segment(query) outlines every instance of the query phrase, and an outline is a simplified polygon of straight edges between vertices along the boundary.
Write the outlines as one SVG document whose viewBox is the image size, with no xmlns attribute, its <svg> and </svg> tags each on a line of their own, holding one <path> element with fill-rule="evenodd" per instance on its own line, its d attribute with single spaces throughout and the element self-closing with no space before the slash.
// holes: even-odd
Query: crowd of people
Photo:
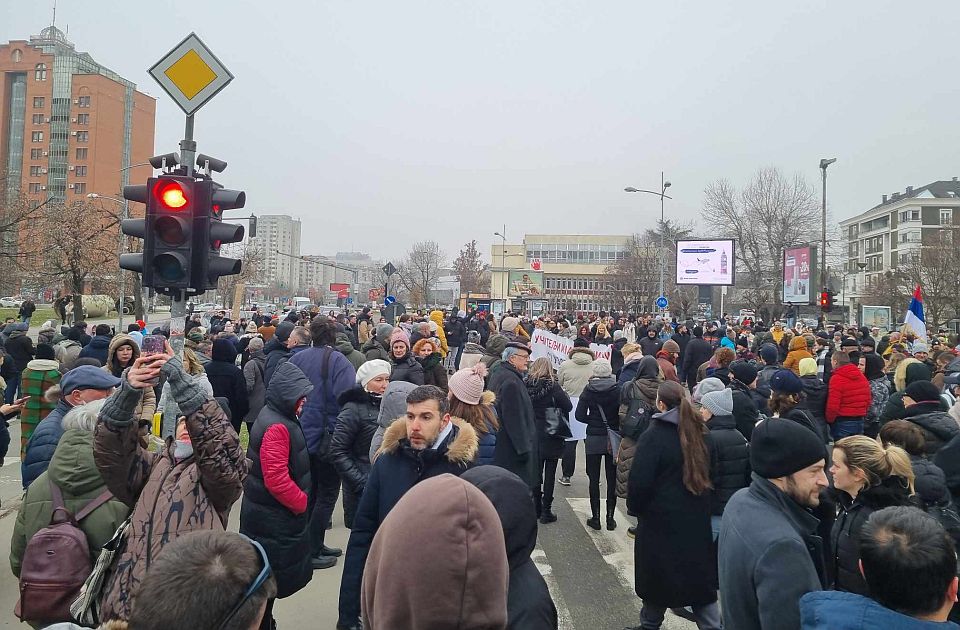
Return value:
<svg viewBox="0 0 960 630">
<path fill-rule="evenodd" d="M 255 312 L 250 320 L 232 321 L 223 313 L 187 317 L 182 358 L 174 355 L 163 328 L 148 334 L 141 321 L 119 335 L 105 325 L 43 326 L 35 347 L 22 323 L 10 322 L 1 334 L 7 393 L 0 415 L 21 418 L 24 497 L 17 519 L 9 560 L 22 585 L 17 616 L 35 625 L 127 623 L 129 627 L 274 628 L 274 608 L 342 559 L 337 628 L 557 628 L 557 612 L 546 584 L 530 560 L 540 526 L 557 522 L 556 484 L 569 486 L 584 453 L 592 530 L 617 530 L 619 500 L 629 517 L 628 534 L 635 539 L 635 589 L 642 602 L 638 628 L 660 628 L 669 609 L 705 628 L 953 628 L 960 490 L 960 368 L 955 339 L 921 339 L 864 328 L 818 328 L 668 321 L 651 315 L 527 316 L 458 310 L 403 314 L 393 325 L 368 307 L 354 313 L 321 313 L 314 307 L 279 317 Z M 529 343 L 537 327 L 569 339 L 573 348 L 559 366 Z M 338 501 L 351 534 L 345 551 L 325 544 Z M 56 573 L 43 551 L 68 539 L 79 550 Z M 239 501 L 240 534 L 225 532 L 229 513 Z M 573 422 L 585 424 L 585 440 L 573 439 Z M 591 344 L 609 345 L 609 359 L 596 356 Z"/>
</svg>

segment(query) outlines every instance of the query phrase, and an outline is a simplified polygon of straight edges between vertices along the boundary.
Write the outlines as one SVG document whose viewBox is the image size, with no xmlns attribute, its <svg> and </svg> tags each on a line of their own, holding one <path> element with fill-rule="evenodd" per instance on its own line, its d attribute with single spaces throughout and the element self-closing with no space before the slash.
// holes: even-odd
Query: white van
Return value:
<svg viewBox="0 0 960 630">
<path fill-rule="evenodd" d="M 292 302 L 292 306 L 294 310 L 298 312 L 305 308 L 309 308 L 313 303 L 309 298 L 300 296 L 301 297 L 293 297 Z"/>
</svg>

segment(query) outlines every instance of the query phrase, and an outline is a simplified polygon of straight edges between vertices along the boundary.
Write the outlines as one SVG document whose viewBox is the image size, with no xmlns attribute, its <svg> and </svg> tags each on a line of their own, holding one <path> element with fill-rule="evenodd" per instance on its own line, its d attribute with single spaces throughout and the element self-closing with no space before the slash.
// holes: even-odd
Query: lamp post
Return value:
<svg viewBox="0 0 960 630">
<path fill-rule="evenodd" d="M 124 219 L 129 218 L 129 208 L 127 200 L 121 200 L 110 196 L 102 195 L 95 193 L 89 193 L 86 198 L 93 199 L 105 199 L 118 203 L 121 207 L 121 216 L 118 225 L 118 260 L 124 249 L 124 235 L 120 225 Z M 123 324 L 124 295 L 125 289 L 125 280 L 123 270 L 120 270 L 119 275 L 118 288 L 120 293 L 118 311 L 118 332 L 122 332 Z"/>
<path fill-rule="evenodd" d="M 506 315 L 506 301 L 507 273 L 505 265 L 506 245 L 506 239 L 505 235 L 506 229 L 505 230 L 505 223 L 501 232 L 494 232 L 494 236 L 498 236 L 502 239 L 501 262 L 501 268 L 503 276 L 502 279 L 502 289 L 503 311 L 502 315 Z"/>
<path fill-rule="evenodd" d="M 661 175 L 661 191 L 659 192 L 631 187 L 624 188 L 625 192 L 632 193 L 643 193 L 652 194 L 660 197 L 661 205 L 660 228 L 660 253 L 659 288 L 659 296 L 664 296 L 665 289 L 664 284 L 665 263 L 664 242 L 665 235 L 664 210 L 664 199 L 673 197 L 665 195 L 666 189 L 671 186 L 671 182 L 664 179 L 664 174 L 662 170 Z"/>
<path fill-rule="evenodd" d="M 827 216 L 826 212 L 827 176 L 827 167 L 831 164 L 837 161 L 837 158 L 824 158 L 820 160 L 819 167 L 821 170 L 822 178 L 822 249 L 820 254 L 821 262 L 821 284 L 823 288 L 828 289 L 826 272 L 827 268 L 826 259 L 827 261 L 827 248 L 826 244 L 827 238 L 826 234 Z"/>
</svg>

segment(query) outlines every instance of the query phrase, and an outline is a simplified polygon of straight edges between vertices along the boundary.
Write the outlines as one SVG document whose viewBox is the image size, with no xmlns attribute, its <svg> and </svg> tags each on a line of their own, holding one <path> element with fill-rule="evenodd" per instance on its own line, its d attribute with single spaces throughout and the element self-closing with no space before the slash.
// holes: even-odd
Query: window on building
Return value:
<svg viewBox="0 0 960 630">
<path fill-rule="evenodd" d="M 78 106 L 84 108 L 89 108 L 91 103 L 91 98 L 88 94 L 87 96 L 79 96 L 77 100 L 78 100 Z"/>
<path fill-rule="evenodd" d="M 35 65 L 35 81 L 45 81 L 47 77 L 47 69 L 45 64 L 41 63 Z"/>
<path fill-rule="evenodd" d="M 43 140 L 43 132 L 41 131 L 33 131 L 31 135 L 32 141 L 33 142 L 42 142 Z"/>
<path fill-rule="evenodd" d="M 34 160 L 38 160 L 42 158 L 42 149 L 36 148 L 35 149 L 31 149 L 30 158 L 30 159 Z"/>
<path fill-rule="evenodd" d="M 19 63 L 22 59 L 23 54 L 21 49 L 14 49 L 11 54 L 11 58 L 14 63 Z"/>
<path fill-rule="evenodd" d="M 30 166 L 30 176 L 33 177 L 39 177 L 42 175 L 41 168 L 43 167 L 37 166 Z"/>
<path fill-rule="evenodd" d="M 86 160 L 88 156 L 88 148 L 76 148 L 76 160 Z"/>
<path fill-rule="evenodd" d="M 29 183 L 28 186 L 28 191 L 31 193 L 37 193 L 41 192 L 41 184 L 39 183 Z"/>
<path fill-rule="evenodd" d="M 75 175 L 79 177 L 85 177 L 87 174 L 87 168 L 89 168 L 85 165 L 81 165 L 83 166 L 76 166 L 75 169 Z"/>
<path fill-rule="evenodd" d="M 32 123 L 35 125 L 40 125 L 44 124 L 44 114 L 40 113 L 41 114 L 33 114 L 32 119 Z"/>
<path fill-rule="evenodd" d="M 90 114 L 88 113 L 77 114 L 77 123 L 81 125 L 89 125 L 89 120 Z"/>
<path fill-rule="evenodd" d="M 33 100 L 33 107 L 36 108 L 43 108 L 45 104 L 45 98 L 43 97 L 34 97 Z"/>
<path fill-rule="evenodd" d="M 948 208 L 946 209 L 940 209 L 940 225 L 951 225 L 953 222 L 953 210 Z"/>
<path fill-rule="evenodd" d="M 920 209 L 914 209 L 912 210 L 905 210 L 900 212 L 899 217 L 901 223 L 907 222 L 918 221 L 920 220 Z"/>
<path fill-rule="evenodd" d="M 89 139 L 89 131 L 78 131 L 76 137 L 78 143 L 87 143 Z"/>
<path fill-rule="evenodd" d="M 73 186 L 74 192 L 77 194 L 86 194 L 86 183 L 75 183 Z"/>
</svg>

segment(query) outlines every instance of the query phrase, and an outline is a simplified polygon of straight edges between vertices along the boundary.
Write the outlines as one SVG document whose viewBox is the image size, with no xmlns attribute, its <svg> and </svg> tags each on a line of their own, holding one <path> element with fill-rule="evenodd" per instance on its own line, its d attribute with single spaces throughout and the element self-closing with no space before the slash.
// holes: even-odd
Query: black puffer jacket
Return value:
<svg viewBox="0 0 960 630">
<path fill-rule="evenodd" d="M 444 323 L 444 331 L 447 341 L 448 347 L 458 347 L 463 345 L 466 340 L 466 329 L 464 323 L 458 318 L 452 317 Z"/>
<path fill-rule="evenodd" d="M 827 424 L 825 414 L 825 410 L 828 392 L 827 385 L 822 382 L 816 375 L 809 375 L 800 377 L 802 383 L 804 395 L 798 407 L 808 413 L 817 423 L 820 427 L 821 431 L 825 434 L 827 430 Z"/>
<path fill-rule="evenodd" d="M 710 474 L 713 487 L 711 495 L 711 510 L 713 515 L 720 516 L 729 500 L 737 491 L 750 485 L 751 473 L 749 458 L 749 445 L 746 439 L 737 428 L 733 416 L 714 416 L 706 423 L 709 430 L 706 440 L 710 455 Z"/>
<path fill-rule="evenodd" d="M 424 385 L 425 380 L 423 366 L 408 352 L 401 360 L 391 355 L 391 360 L 393 367 L 390 377 L 390 382 L 399 381 L 403 381 L 412 383 L 416 385 Z"/>
<path fill-rule="evenodd" d="M 759 419 L 759 413 L 758 408 L 751 393 L 750 389 L 738 380 L 733 379 L 729 386 L 733 394 L 733 413 L 732 417 L 736 428 L 742 436 L 749 441 L 752 435 L 753 429 Z"/>
<path fill-rule="evenodd" d="M 917 496 L 922 502 L 924 507 L 949 505 L 951 501 L 951 496 L 947 483 L 944 471 L 931 461 L 924 457 L 909 455 L 915 477 L 914 484 Z"/>
<path fill-rule="evenodd" d="M 556 408 L 568 416 L 572 408 L 572 403 L 569 397 L 555 380 L 543 379 L 531 379 L 526 381 L 527 391 L 533 405 L 535 423 L 539 439 L 539 455 L 541 460 L 562 458 L 565 440 L 561 437 L 548 436 L 545 432 L 545 417 L 547 408 Z"/>
<path fill-rule="evenodd" d="M 853 501 L 846 492 L 840 492 L 840 500 L 841 508 L 831 532 L 831 548 L 833 552 L 831 575 L 835 576 L 834 589 L 867 595 L 867 587 L 858 565 L 860 557 L 859 553 L 860 533 L 864 524 L 872 513 L 886 507 L 906 505 L 912 505 L 908 492 L 907 482 L 902 477 L 892 476 L 885 479 L 878 485 L 861 491 Z"/>
<path fill-rule="evenodd" d="M 927 456 L 933 456 L 937 451 L 954 437 L 960 434 L 960 427 L 950 415 L 940 409 L 940 402 L 931 402 L 917 403 L 906 408 L 904 419 L 916 424 L 923 430 L 925 443 L 924 449 Z"/>
<path fill-rule="evenodd" d="M 620 398 L 616 380 L 611 376 L 606 377 L 591 377 L 586 387 L 580 397 L 576 413 L 576 419 L 588 425 L 585 433 L 589 436 L 599 436 L 608 437 L 607 428 L 619 431 L 619 412 Z M 599 410 L 602 409 L 606 420 L 606 425 Z"/>
<path fill-rule="evenodd" d="M 362 493 L 370 471 L 371 465 L 369 457 L 370 447 L 374 434 L 379 426 L 378 421 L 381 397 L 368 393 L 361 385 L 341 393 L 336 402 L 341 408 L 331 442 L 329 455 L 343 482 L 347 486 L 358 496 Z"/>
<path fill-rule="evenodd" d="M 214 393 L 215 397 L 222 397 L 228 399 L 231 416 L 231 423 L 236 431 L 240 432 L 241 423 L 249 409 L 249 402 L 246 387 L 246 381 L 241 370 L 235 365 L 236 349 L 232 342 L 226 339 L 215 339 L 213 344 L 212 359 L 204 368 Z"/>
<path fill-rule="evenodd" d="M 266 394 L 266 402 L 252 429 L 247 455 L 251 463 L 250 471 L 244 482 L 239 531 L 262 545 L 267 553 L 277 584 L 279 598 L 287 597 L 304 587 L 312 579 L 311 549 L 308 525 L 311 510 L 295 514 L 275 498 L 265 486 L 260 452 L 264 436 L 271 427 L 278 424 L 284 426 L 289 437 L 288 471 L 292 480 L 301 491 L 309 496 L 311 489 L 310 457 L 303 432 L 294 410 L 297 401 L 307 396 L 313 389 L 311 382 L 297 366 L 286 363 L 277 368 Z"/>
<path fill-rule="evenodd" d="M 953 439 L 941 448 L 932 459 L 934 463 L 944 472 L 947 486 L 949 489 L 955 506 L 960 506 L 960 436 Z"/>
</svg>

